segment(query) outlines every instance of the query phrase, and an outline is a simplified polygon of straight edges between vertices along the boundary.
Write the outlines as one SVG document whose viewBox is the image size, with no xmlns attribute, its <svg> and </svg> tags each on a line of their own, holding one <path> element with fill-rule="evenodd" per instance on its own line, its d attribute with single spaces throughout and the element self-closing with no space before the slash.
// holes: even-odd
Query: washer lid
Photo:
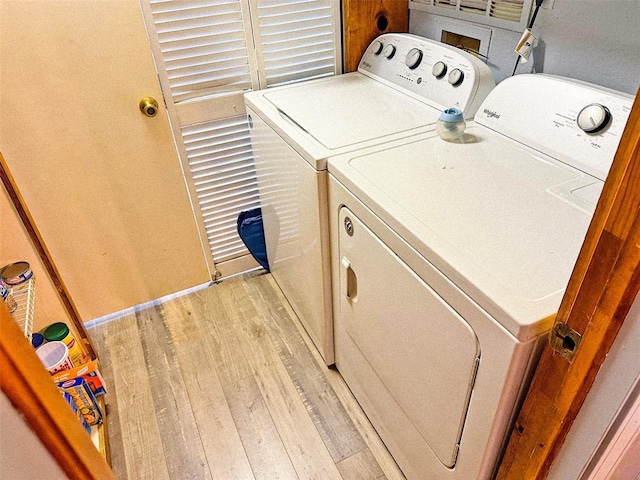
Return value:
<svg viewBox="0 0 640 480">
<path fill-rule="evenodd" d="M 388 146 L 340 156 L 329 160 L 329 171 L 401 236 L 518 338 L 524 341 L 550 328 L 551 317 L 557 311 L 595 207 L 571 192 L 579 191 L 581 185 L 593 184 L 596 179 L 482 127 L 471 125 L 459 143 L 444 142 L 434 132 L 418 136 L 412 143 L 393 142 L 396 148 Z"/>
<path fill-rule="evenodd" d="M 266 92 L 263 96 L 278 110 L 325 147 L 332 150 L 391 135 L 395 133 L 413 130 L 436 122 L 439 114 L 438 110 L 411 97 L 363 75 L 340 75 L 328 81 L 303 83 Z"/>
</svg>

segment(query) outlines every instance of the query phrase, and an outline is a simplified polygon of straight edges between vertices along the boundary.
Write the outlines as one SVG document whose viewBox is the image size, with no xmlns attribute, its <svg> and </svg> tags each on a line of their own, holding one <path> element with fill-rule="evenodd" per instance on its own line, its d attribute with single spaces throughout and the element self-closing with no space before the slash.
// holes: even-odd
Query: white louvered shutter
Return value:
<svg viewBox="0 0 640 480">
<path fill-rule="evenodd" d="M 240 211 L 259 206 L 259 197 L 256 184 L 249 130 L 245 116 L 239 116 L 183 127 L 182 134 L 192 178 L 195 188 L 207 235 L 207 239 L 216 264 L 227 262 L 247 253 L 236 232 L 236 219 Z"/>
<path fill-rule="evenodd" d="M 185 99 L 226 92 L 252 89 L 252 83 L 244 24 L 240 1 L 192 0 L 149 0 L 164 66 L 169 82 L 169 86 L 174 103 Z"/>
<path fill-rule="evenodd" d="M 142 5 L 163 88 L 171 97 L 166 99 L 185 170 L 196 210 L 202 215 L 201 230 L 206 237 L 216 269 L 222 277 L 238 273 L 254 265 L 236 231 L 236 218 L 241 211 L 253 208 L 260 205 L 243 97 L 246 91 L 339 73 L 340 51 L 339 0 L 143 0 Z"/>
<path fill-rule="evenodd" d="M 425 11 L 433 14 L 451 17 L 491 26 L 517 31 L 521 31 L 526 27 L 533 0 L 410 0 L 409 5 L 410 9 Z"/>
<path fill-rule="evenodd" d="M 258 18 L 256 50 L 262 65 L 260 78 L 263 86 L 275 86 L 303 79 L 320 78 L 338 73 L 335 38 L 339 38 L 339 26 L 335 19 L 335 2 L 331 0 L 303 0 L 295 2 L 288 0 L 258 0 L 257 5 L 257 14 Z M 291 8 L 293 3 L 297 4 L 295 8 Z"/>
</svg>

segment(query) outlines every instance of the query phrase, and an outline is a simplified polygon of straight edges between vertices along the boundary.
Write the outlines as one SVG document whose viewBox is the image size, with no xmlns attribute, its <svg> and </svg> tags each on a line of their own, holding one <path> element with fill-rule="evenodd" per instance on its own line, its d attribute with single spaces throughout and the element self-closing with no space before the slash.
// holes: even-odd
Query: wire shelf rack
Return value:
<svg viewBox="0 0 640 480">
<path fill-rule="evenodd" d="M 17 308 L 12 313 L 12 317 L 21 329 L 27 339 L 31 340 L 33 329 L 33 325 L 35 305 L 35 276 L 31 276 L 31 278 L 25 282 L 10 288 L 10 292 L 17 304 Z"/>
</svg>

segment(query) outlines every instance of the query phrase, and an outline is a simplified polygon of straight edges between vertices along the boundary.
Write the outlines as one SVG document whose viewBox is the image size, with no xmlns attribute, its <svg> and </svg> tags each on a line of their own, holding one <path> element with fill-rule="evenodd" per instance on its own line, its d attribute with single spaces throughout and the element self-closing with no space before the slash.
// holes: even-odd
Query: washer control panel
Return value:
<svg viewBox="0 0 640 480">
<path fill-rule="evenodd" d="M 475 120 L 479 123 L 583 171 L 601 180 L 605 180 L 618 146 L 633 103 L 632 96 L 576 80 L 541 74 L 524 74 L 511 77 L 503 81 L 489 94 L 476 114 Z"/>
<path fill-rule="evenodd" d="M 445 44 L 411 34 L 384 34 L 372 42 L 365 52 L 360 62 L 358 71 L 382 81 L 440 110 L 451 107 L 455 107 L 463 111 L 466 118 L 472 118 L 483 99 L 495 85 L 491 71 L 481 60 L 461 50 Z"/>
</svg>

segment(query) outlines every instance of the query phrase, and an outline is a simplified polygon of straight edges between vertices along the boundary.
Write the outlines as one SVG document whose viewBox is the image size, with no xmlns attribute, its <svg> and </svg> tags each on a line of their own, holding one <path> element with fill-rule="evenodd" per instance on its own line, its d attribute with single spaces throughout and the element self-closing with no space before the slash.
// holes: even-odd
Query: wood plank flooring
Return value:
<svg viewBox="0 0 640 480">
<path fill-rule="evenodd" d="M 323 479 L 402 480 L 403 476 L 337 371 L 327 368 L 271 276 L 263 273 L 253 273 L 229 279 L 207 288 L 92 327 L 90 333 L 99 353 L 108 392 L 106 397 L 113 471 L 119 479 L 225 479 Z"/>
</svg>

